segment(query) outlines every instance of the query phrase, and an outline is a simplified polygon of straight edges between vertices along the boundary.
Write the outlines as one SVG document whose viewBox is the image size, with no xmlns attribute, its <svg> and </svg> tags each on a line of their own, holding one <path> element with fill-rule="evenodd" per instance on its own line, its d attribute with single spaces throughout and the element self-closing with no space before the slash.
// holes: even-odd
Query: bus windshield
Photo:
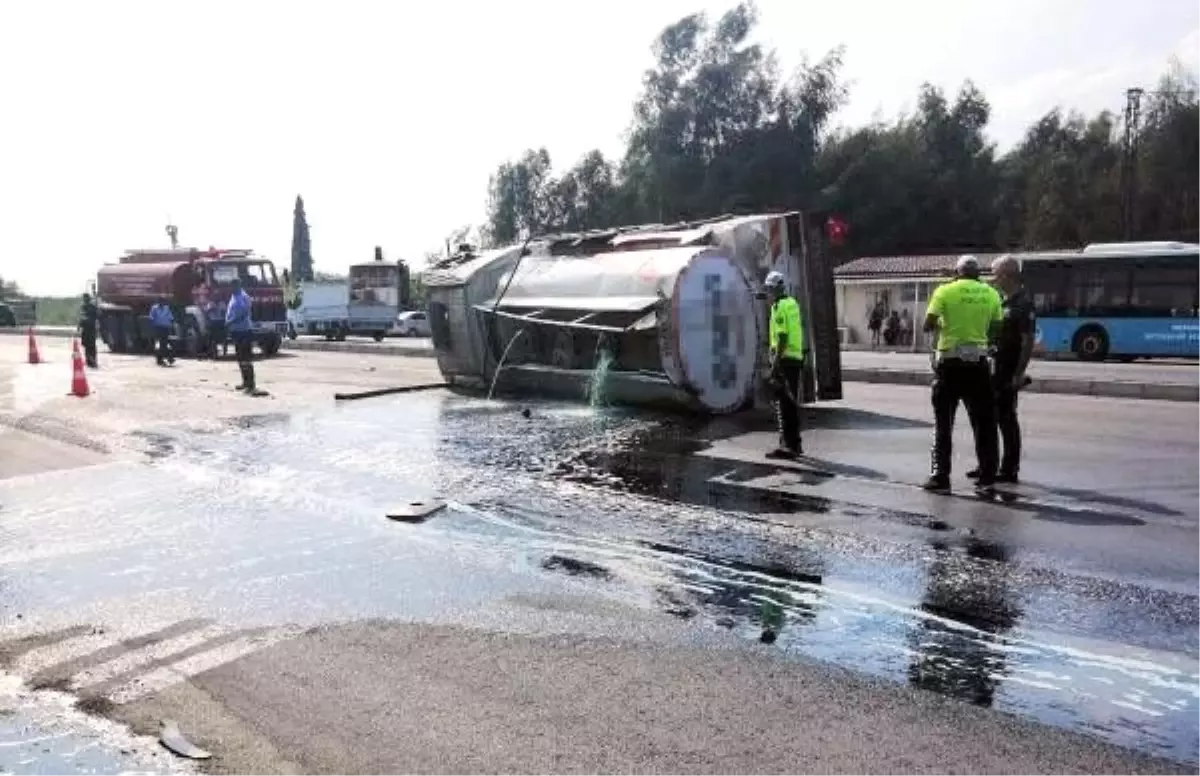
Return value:
<svg viewBox="0 0 1200 776">
<path fill-rule="evenodd" d="M 210 275 L 213 284 L 219 286 L 226 286 L 231 284 L 235 278 L 240 278 L 244 288 L 279 286 L 273 265 L 269 262 L 232 262 L 230 263 L 216 263 L 211 266 Z"/>
</svg>

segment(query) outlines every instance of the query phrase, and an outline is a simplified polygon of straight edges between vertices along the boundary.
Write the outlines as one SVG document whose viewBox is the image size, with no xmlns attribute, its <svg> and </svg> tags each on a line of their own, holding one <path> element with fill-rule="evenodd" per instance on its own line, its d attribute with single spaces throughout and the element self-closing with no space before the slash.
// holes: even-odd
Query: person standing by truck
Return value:
<svg viewBox="0 0 1200 776">
<path fill-rule="evenodd" d="M 803 373 L 804 343 L 803 325 L 798 301 L 787 292 L 784 276 L 775 270 L 766 275 L 765 284 L 770 307 L 769 318 L 769 333 L 770 373 L 776 386 L 777 398 L 777 414 L 781 438 L 779 448 L 767 453 L 767 458 L 791 460 L 802 455 L 800 415 L 801 378 Z"/>
<path fill-rule="evenodd" d="M 235 346 L 236 357 L 243 382 L 236 388 L 252 395 L 256 393 L 254 367 L 252 361 L 253 325 L 250 296 L 243 290 L 240 278 L 234 278 L 233 289 L 227 306 L 225 318 L 225 327 Z"/>
<path fill-rule="evenodd" d="M 175 361 L 170 342 L 171 329 L 174 324 L 174 317 L 169 305 L 164 297 L 160 297 L 149 311 L 149 318 L 154 334 L 156 345 L 156 362 L 161 366 L 173 365 Z"/>
<path fill-rule="evenodd" d="M 85 293 L 82 298 L 77 327 L 84 352 L 87 368 L 98 369 L 96 341 L 98 326 L 98 308 L 89 294 Z"/>
</svg>

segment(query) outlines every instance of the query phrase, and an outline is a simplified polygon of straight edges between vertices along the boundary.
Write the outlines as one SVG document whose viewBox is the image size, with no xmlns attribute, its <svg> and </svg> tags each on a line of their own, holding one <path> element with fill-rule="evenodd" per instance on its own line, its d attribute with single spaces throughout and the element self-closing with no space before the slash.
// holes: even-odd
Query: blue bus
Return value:
<svg viewBox="0 0 1200 776">
<path fill-rule="evenodd" d="M 1200 291 L 1200 244 L 1156 242 L 1095 244 L 1074 252 L 1035 253 L 1017 255 L 1022 261 L 1026 287 L 1038 312 L 1035 352 L 1051 355 L 1072 353 L 1082 360 L 1182 357 L 1196 359 L 1200 354 L 1200 319 L 1197 314 Z"/>
</svg>

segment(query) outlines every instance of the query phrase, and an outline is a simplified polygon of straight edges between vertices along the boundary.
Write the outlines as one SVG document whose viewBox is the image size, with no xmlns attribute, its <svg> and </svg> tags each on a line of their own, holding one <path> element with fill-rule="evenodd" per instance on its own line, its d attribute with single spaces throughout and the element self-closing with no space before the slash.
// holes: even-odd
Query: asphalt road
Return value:
<svg viewBox="0 0 1200 776">
<path fill-rule="evenodd" d="M 1121 381 L 1196 385 L 1200 377 L 1200 369 L 1195 361 L 1173 360 L 1098 363 L 1067 360 L 1045 360 L 1037 359 L 1032 364 L 1029 371 L 1033 377 L 1074 379 L 1097 381 Z M 926 353 L 889 353 L 856 350 L 842 352 L 842 362 L 844 367 L 894 369 L 910 371 L 928 370 L 929 359 Z"/>
<path fill-rule="evenodd" d="M 1066 360 L 1056 361 L 1038 359 L 1034 361 L 1029 373 L 1036 377 L 1099 381 L 1115 381 L 1195 385 L 1200 381 L 1200 368 L 1195 361 L 1174 360 L 1140 361 L 1129 363 L 1112 362 L 1096 363 Z M 850 350 L 841 352 L 843 368 L 864 369 L 890 369 L 909 372 L 927 372 L 929 367 L 928 355 L 921 353 L 896 353 Z M 432 343 L 429 339 L 404 338 L 375 343 L 367 339 L 351 340 L 357 345 L 385 349 L 398 347 L 427 349 L 432 353 Z M 300 338 L 305 341 L 316 340 L 312 338 Z"/>
<path fill-rule="evenodd" d="M 1036 359 L 1029 370 L 1034 378 L 1108 382 L 1138 383 L 1195 386 L 1200 384 L 1200 367 L 1195 361 L 1173 360 L 1138 361 L 1130 363 L 1113 362 L 1095 363 L 1066 360 L 1046 360 Z M 928 372 L 928 355 L 920 353 L 897 353 L 855 350 L 848 350 L 841 353 L 843 369 L 875 369 L 924 374 Z M 388 338 L 380 344 L 366 338 L 351 338 L 341 345 L 368 353 L 377 349 L 383 352 L 401 350 L 407 355 L 433 355 L 432 341 L 426 338 L 405 338 Z M 324 344 L 323 338 L 299 337 L 299 343 Z M 46 342 L 54 341 L 45 337 Z"/>
<path fill-rule="evenodd" d="M 6 585 L 0 590 L 0 658 L 11 676 L 81 698 L 100 722 L 60 712 L 61 698 L 46 691 L 0 698 L 29 731 L 0 728 L 0 766 L 14 771 L 178 767 L 153 757 L 153 743 L 100 725 L 110 719 L 147 734 L 171 717 L 228 772 L 694 771 L 699 772 L 1194 772 L 1197 758 L 1197 419 L 1194 407 L 1177 403 L 1035 396 L 1025 401 L 1028 482 L 1006 504 L 927 495 L 917 490 L 929 439 L 927 392 L 902 386 L 851 385 L 845 402 L 807 412 L 807 462 L 769 467 L 759 457 L 772 432 L 722 421 L 696 428 L 628 412 L 559 404 L 490 402 L 436 391 L 337 405 L 334 391 L 432 381 L 437 371 L 429 359 L 302 353 L 260 364 L 261 400 L 234 393 L 234 364 L 198 362 L 160 370 L 148 359 L 107 357 L 86 400 L 64 397 L 70 370 L 56 349 L 49 365 L 29 367 L 20 342 L 0 345 L 0 500 Z M 450 505 L 421 526 L 384 519 L 392 505 L 440 498 Z M 775 643 L 761 644 L 766 605 L 780 611 Z M 969 429 L 959 428 L 957 468 L 967 467 Z"/>
</svg>

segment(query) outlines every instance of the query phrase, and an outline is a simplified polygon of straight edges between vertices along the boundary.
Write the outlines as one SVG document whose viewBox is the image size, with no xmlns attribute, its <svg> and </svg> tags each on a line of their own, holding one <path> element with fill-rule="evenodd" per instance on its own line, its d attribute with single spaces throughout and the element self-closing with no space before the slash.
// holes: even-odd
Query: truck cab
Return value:
<svg viewBox="0 0 1200 776">
<path fill-rule="evenodd" d="M 381 342 L 391 330 L 400 312 L 408 300 L 409 273 L 404 262 L 388 263 L 383 261 L 378 249 L 376 261 L 350 266 L 349 273 L 348 329 L 350 333 L 369 336 Z"/>
<path fill-rule="evenodd" d="M 185 355 L 197 355 L 200 351 L 202 342 L 223 329 L 225 308 L 232 293 L 234 279 L 239 279 L 251 300 L 256 342 L 267 356 L 277 352 L 288 327 L 283 290 L 272 263 L 248 250 L 172 248 L 128 251 L 115 263 L 105 265 L 98 271 L 95 285 L 100 313 L 100 336 L 112 352 L 149 352 L 153 344 L 148 322 L 148 310 L 159 299 L 166 299 L 174 311 L 177 338 Z"/>
<path fill-rule="evenodd" d="M 239 279 L 243 289 L 251 299 L 251 310 L 256 342 L 266 356 L 276 353 L 288 328 L 287 313 L 282 286 L 272 263 L 257 257 L 243 256 L 239 257 L 225 257 L 198 263 L 196 267 L 197 284 L 194 295 L 206 329 L 209 315 L 223 317 L 225 308 L 232 294 L 234 281 Z"/>
</svg>

